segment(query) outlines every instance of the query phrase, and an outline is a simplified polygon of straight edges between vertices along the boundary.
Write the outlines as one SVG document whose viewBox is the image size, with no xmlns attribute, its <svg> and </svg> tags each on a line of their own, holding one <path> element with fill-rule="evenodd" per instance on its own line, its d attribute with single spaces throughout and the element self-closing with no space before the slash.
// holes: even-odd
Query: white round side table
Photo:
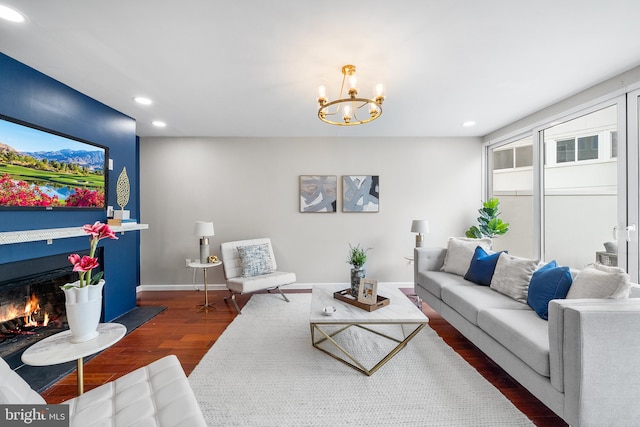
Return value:
<svg viewBox="0 0 640 427">
<path fill-rule="evenodd" d="M 218 266 L 222 264 L 219 260 L 218 262 L 208 263 L 192 262 L 188 264 L 189 267 L 194 269 L 203 268 L 203 275 L 205 295 L 205 302 L 203 305 L 199 305 L 199 310 L 208 310 L 208 308 L 213 308 L 215 309 L 214 305 L 210 304 L 208 299 L 207 276 L 207 269 L 209 268 Z"/>
<path fill-rule="evenodd" d="M 71 331 L 67 330 L 50 336 L 36 343 L 30 347 L 22 354 L 21 359 L 25 364 L 33 366 L 46 366 L 59 364 L 68 362 L 73 360 L 77 360 L 77 385 L 78 395 L 83 394 L 83 358 L 103 350 L 109 347 L 117 342 L 125 336 L 127 330 L 124 325 L 117 323 L 102 323 L 97 326 L 98 336 L 88 341 L 77 343 L 71 343 Z"/>
</svg>

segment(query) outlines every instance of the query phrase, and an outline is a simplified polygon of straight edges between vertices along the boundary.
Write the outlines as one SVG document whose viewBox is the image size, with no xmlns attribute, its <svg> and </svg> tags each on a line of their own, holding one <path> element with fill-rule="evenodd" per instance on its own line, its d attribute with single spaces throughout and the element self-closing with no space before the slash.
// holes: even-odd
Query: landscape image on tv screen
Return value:
<svg viewBox="0 0 640 427">
<path fill-rule="evenodd" d="M 43 208 L 47 209 L 64 208 L 84 208 L 105 209 L 105 168 L 106 148 L 94 144 L 15 122 L 5 117 L 0 117 L 0 208 Z"/>
</svg>

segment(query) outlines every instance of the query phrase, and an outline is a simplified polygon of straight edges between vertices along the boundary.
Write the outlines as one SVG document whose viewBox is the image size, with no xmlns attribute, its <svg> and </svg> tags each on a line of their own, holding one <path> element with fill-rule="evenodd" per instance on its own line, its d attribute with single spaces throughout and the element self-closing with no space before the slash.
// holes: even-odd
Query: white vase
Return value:
<svg viewBox="0 0 640 427">
<path fill-rule="evenodd" d="M 65 305 L 68 324 L 71 331 L 71 343 L 79 343 L 88 341 L 98 336 L 97 327 L 100 320 L 102 308 L 102 292 L 105 281 L 101 280 L 95 285 L 91 285 L 83 287 L 79 287 L 79 281 L 69 284 L 73 286 L 67 288 L 63 287 L 65 295 Z"/>
</svg>

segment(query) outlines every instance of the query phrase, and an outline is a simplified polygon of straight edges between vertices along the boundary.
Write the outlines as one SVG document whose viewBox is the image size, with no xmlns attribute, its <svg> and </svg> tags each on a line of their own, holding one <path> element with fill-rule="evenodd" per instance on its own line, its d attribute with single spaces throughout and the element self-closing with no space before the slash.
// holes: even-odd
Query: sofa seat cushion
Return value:
<svg viewBox="0 0 640 427">
<path fill-rule="evenodd" d="M 64 402 L 70 406 L 71 426 L 89 427 L 94 426 L 182 426 L 187 427 L 206 426 L 203 416 L 196 399 L 178 359 L 172 354 L 111 382 L 91 390 L 71 400 Z"/>
<path fill-rule="evenodd" d="M 521 310 L 490 308 L 481 311 L 478 316 L 478 326 L 519 358 L 540 375 L 550 378 L 550 369 L 548 323 L 542 319 L 531 309 Z"/>
<path fill-rule="evenodd" d="M 440 271 L 425 271 L 417 273 L 417 284 L 428 291 L 439 299 L 442 299 L 442 289 L 451 286 L 469 285 L 470 283 L 462 277 L 457 275 Z"/>
<path fill-rule="evenodd" d="M 267 274 L 249 277 L 238 277 L 227 279 L 227 288 L 236 293 L 248 293 L 269 288 L 274 288 L 280 286 L 291 284 L 296 282 L 296 277 L 295 273 L 289 272 L 282 272 L 277 271 Z"/>
<path fill-rule="evenodd" d="M 478 326 L 478 313 L 482 310 L 488 308 L 501 308 L 517 310 L 531 310 L 527 305 L 514 300 L 485 286 L 477 285 L 467 281 L 465 285 L 459 286 L 450 286 L 442 289 L 442 300 L 466 319 L 473 324 Z"/>
</svg>

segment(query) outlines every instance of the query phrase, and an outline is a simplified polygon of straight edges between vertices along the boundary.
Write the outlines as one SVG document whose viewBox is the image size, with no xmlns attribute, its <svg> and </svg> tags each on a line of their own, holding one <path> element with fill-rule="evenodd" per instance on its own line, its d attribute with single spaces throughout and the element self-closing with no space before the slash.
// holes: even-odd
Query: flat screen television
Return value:
<svg viewBox="0 0 640 427">
<path fill-rule="evenodd" d="M 107 169 L 108 149 L 100 145 L 26 123 L 0 115 L 0 209 L 106 209 Z"/>
</svg>

